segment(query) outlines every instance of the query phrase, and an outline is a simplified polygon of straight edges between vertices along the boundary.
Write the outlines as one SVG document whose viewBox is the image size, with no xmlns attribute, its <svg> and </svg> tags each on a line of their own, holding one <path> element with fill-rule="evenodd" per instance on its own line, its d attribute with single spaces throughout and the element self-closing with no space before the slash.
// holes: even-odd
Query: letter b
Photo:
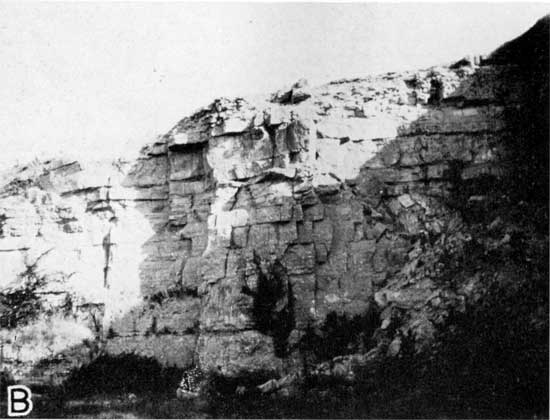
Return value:
<svg viewBox="0 0 550 420">
<path fill-rule="evenodd" d="M 31 398 L 32 394 L 29 388 L 23 385 L 13 385 L 7 387 L 8 401 L 7 413 L 9 417 L 21 417 L 30 414 L 33 408 L 33 404 Z"/>
</svg>

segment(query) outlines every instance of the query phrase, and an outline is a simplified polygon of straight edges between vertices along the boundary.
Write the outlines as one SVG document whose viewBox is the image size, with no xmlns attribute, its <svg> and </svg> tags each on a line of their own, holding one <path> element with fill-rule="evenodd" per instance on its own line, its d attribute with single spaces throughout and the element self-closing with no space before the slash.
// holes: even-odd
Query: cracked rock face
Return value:
<svg viewBox="0 0 550 420">
<path fill-rule="evenodd" d="M 138 161 L 129 162 L 37 162 L 5 173 L 0 198 L 0 247 L 3 361 L 19 377 L 57 377 L 103 352 L 118 354 L 128 352 L 157 359 L 161 364 L 186 368 L 194 365 L 229 376 L 258 371 L 281 374 L 291 369 L 300 350 L 299 339 L 308 329 L 321 327 L 332 312 L 352 319 L 376 308 L 382 312 L 381 329 L 388 327 L 391 307 L 410 309 L 412 330 L 419 342 L 432 336 L 436 322 L 424 309 L 428 303 L 443 299 L 441 289 L 427 277 L 411 283 L 417 272 L 418 257 L 424 240 L 441 241 L 460 230 L 462 218 L 447 205 L 459 181 L 506 174 L 508 153 L 503 140 L 510 132 L 506 114 L 522 108 L 523 79 L 502 87 L 502 81 L 519 72 L 516 64 L 474 65 L 463 66 L 340 81 L 312 89 L 302 82 L 266 101 L 249 102 L 222 98 L 186 118 L 154 143 L 144 148 Z M 24 312 L 10 308 L 17 291 L 26 290 L 33 304 Z M 58 360 L 54 367 L 42 362 Z"/>
</svg>

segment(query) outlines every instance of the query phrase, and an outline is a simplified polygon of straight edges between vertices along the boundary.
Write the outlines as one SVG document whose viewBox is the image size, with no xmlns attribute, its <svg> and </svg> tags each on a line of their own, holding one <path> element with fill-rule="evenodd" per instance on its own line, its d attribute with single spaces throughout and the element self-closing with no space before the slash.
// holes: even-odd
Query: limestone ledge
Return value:
<svg viewBox="0 0 550 420">
<path fill-rule="evenodd" d="M 498 80 L 515 72 L 514 65 L 444 68 L 336 82 L 311 89 L 301 84 L 292 91 L 254 102 L 222 98 L 179 122 L 171 131 L 143 149 L 140 158 L 131 162 L 36 162 L 4 174 L 0 195 L 0 254 L 3 334 L 19 329 L 7 304 L 13 291 L 36 286 L 40 316 L 58 316 L 87 330 L 87 342 L 102 342 L 102 351 L 113 354 L 128 352 L 158 359 L 161 363 L 185 368 L 194 364 L 230 376 L 257 370 L 282 371 L 284 359 L 275 342 L 274 326 L 263 328 L 258 317 L 266 316 L 283 329 L 286 337 L 323 324 L 328 314 L 361 315 L 373 305 L 389 301 L 427 299 L 436 287 L 427 285 L 411 299 L 383 292 L 412 261 L 411 251 L 422 235 L 443 236 L 457 221 L 445 204 L 456 183 L 486 175 L 499 177 L 506 172 L 507 152 L 503 146 L 508 135 L 507 114 L 521 109 L 521 84 L 503 87 Z M 20 366 L 15 340 L 7 340 L 7 363 Z M 38 350 L 24 361 L 28 373 L 34 364 L 53 355 Z M 435 103 L 429 86 L 437 78 L 443 87 Z M 271 292 L 273 302 L 263 302 Z M 292 318 L 284 325 L 283 316 Z"/>
</svg>

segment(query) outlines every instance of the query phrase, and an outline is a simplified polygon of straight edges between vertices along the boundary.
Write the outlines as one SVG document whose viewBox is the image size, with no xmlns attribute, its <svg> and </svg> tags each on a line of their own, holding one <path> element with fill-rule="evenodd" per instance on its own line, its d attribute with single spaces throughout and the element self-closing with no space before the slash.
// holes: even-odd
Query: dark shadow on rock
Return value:
<svg viewBox="0 0 550 420">
<path fill-rule="evenodd" d="M 307 377 L 314 363 L 329 361 L 338 356 L 343 356 L 351 354 L 365 354 L 376 346 L 375 333 L 380 324 L 379 317 L 380 313 L 373 301 L 367 312 L 361 315 L 349 316 L 345 314 L 340 314 L 334 311 L 329 313 L 322 325 L 314 328 L 310 326 L 306 329 L 297 346 L 298 350 L 302 353 L 305 372 Z"/>
<path fill-rule="evenodd" d="M 500 88 L 492 102 L 485 101 L 481 106 L 504 106 L 502 118 L 505 124 L 492 146 L 499 149 L 502 154 L 496 163 L 488 162 L 487 169 L 471 176 L 465 176 L 468 166 L 465 161 L 451 160 L 443 177 L 449 194 L 440 199 L 450 212 L 457 211 L 463 222 L 462 232 L 472 235 L 472 241 L 458 254 L 442 254 L 438 261 L 447 268 L 436 281 L 457 286 L 474 276 L 482 276 L 480 296 L 467 303 L 465 308 L 449 307 L 450 315 L 437 332 L 434 347 L 422 354 L 403 344 L 399 357 L 386 360 L 370 381 L 371 415 L 378 417 L 418 417 L 519 418 L 548 415 L 548 224 L 549 188 L 548 179 L 549 110 L 548 55 L 550 17 L 546 16 L 525 34 L 497 49 L 481 67 L 458 87 L 463 106 L 479 106 L 466 101 L 470 89 L 479 89 L 488 72 L 492 71 Z M 487 240 L 502 240 L 492 249 L 487 247 Z M 442 108 L 448 107 L 451 101 L 443 99 Z M 394 401 L 393 408 L 387 408 L 388 399 Z M 422 186 L 414 189 L 422 194 Z"/>
<path fill-rule="evenodd" d="M 257 254 L 254 254 L 254 261 L 258 274 L 257 290 L 253 292 L 246 287 L 243 288 L 242 292 L 253 296 L 253 305 L 252 312 L 256 329 L 261 332 L 269 335 L 273 337 L 276 356 L 283 358 L 288 355 L 288 337 L 295 326 L 294 313 L 294 297 L 291 284 L 284 266 L 278 259 L 273 262 L 266 265 Z"/>
</svg>

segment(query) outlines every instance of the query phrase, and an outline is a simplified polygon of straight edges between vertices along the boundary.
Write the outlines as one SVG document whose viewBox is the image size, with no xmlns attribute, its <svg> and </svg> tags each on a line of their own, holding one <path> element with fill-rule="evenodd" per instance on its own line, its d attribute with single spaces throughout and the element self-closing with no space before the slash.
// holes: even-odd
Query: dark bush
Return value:
<svg viewBox="0 0 550 420">
<path fill-rule="evenodd" d="M 174 393 L 181 379 L 183 370 L 176 368 L 164 368 L 154 359 L 142 357 L 131 354 L 123 354 L 118 356 L 100 356 L 91 363 L 72 372 L 64 384 L 64 388 L 67 395 L 77 397 L 101 394 L 134 393 L 138 394 L 149 393 L 162 393 L 168 391 Z"/>
</svg>

